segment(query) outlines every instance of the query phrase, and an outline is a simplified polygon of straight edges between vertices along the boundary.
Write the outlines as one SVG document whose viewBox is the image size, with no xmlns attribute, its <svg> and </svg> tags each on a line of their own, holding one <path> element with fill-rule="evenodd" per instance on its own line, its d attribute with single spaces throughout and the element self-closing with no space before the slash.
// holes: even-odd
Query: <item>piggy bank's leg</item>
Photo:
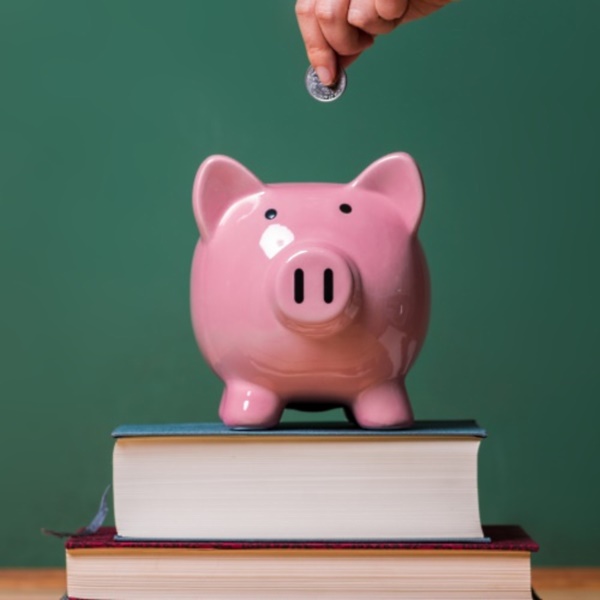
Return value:
<svg viewBox="0 0 600 600">
<path fill-rule="evenodd" d="M 280 398 L 270 390 L 244 381 L 226 382 L 226 387 L 223 393 L 219 410 L 219 415 L 224 424 L 231 428 L 250 429 L 268 428 L 277 425 L 281 417 L 284 406 Z"/>
<path fill-rule="evenodd" d="M 352 407 L 355 419 L 361 427 L 369 429 L 388 428 L 406 428 L 411 426 L 414 422 L 413 414 L 403 381 L 390 381 L 363 390 L 355 400 Z"/>
</svg>

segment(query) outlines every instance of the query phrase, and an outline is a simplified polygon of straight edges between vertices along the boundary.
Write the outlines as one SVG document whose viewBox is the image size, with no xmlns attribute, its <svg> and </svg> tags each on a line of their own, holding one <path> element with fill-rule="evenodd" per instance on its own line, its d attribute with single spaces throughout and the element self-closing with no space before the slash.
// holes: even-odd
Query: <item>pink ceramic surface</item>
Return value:
<svg viewBox="0 0 600 600">
<path fill-rule="evenodd" d="M 424 199 L 422 182 L 417 166 L 409 155 L 397 152 L 376 161 L 349 184 L 311 183 L 264 184 L 238 162 L 223 156 L 211 156 L 201 165 L 193 187 L 193 207 L 201 236 L 194 255 L 191 280 L 191 310 L 195 334 L 203 354 L 225 383 L 219 414 L 225 425 L 237 428 L 259 428 L 276 426 L 286 405 L 317 409 L 338 404 L 364 428 L 409 427 L 414 419 L 403 380 L 424 341 L 429 312 L 429 289 L 426 262 L 417 237 Z"/>
</svg>

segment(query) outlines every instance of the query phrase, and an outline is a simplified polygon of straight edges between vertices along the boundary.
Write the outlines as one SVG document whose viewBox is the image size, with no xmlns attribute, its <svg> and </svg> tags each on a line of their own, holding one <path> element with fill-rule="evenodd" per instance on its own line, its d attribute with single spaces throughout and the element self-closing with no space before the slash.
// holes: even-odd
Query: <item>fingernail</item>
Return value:
<svg viewBox="0 0 600 600">
<path fill-rule="evenodd" d="M 333 79 L 330 70 L 325 67 L 320 66 L 315 69 L 317 75 L 322 84 L 328 86 L 333 83 Z"/>
</svg>

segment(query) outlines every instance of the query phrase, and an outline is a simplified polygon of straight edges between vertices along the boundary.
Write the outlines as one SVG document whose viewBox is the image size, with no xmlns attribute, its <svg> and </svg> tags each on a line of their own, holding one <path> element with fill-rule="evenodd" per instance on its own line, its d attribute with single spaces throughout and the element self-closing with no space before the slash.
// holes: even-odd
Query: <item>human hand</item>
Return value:
<svg viewBox="0 0 600 600">
<path fill-rule="evenodd" d="M 338 73 L 338 67 L 345 68 L 357 59 L 363 51 L 372 45 L 377 35 L 389 33 L 399 25 L 426 16 L 447 4 L 453 0 L 296 0 L 296 15 L 309 60 L 323 85 L 331 85 L 335 83 Z"/>
</svg>

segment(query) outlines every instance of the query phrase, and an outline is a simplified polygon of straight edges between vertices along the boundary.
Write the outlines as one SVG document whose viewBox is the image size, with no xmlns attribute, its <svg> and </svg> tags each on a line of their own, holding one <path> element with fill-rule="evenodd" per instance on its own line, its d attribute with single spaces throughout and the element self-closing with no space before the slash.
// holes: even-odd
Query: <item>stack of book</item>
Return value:
<svg viewBox="0 0 600 600">
<path fill-rule="evenodd" d="M 418 422 L 409 430 L 366 431 L 347 424 L 280 424 L 275 430 L 233 431 L 220 424 L 194 424 L 156 426 L 123 426 L 115 430 L 113 487 L 116 528 L 101 528 L 96 534 L 68 539 L 66 547 L 68 598 L 80 600 L 188 599 L 215 600 L 317 599 L 322 600 L 485 600 L 531 600 L 531 553 L 538 548 L 520 527 L 480 525 L 476 457 L 485 432 L 474 421 Z"/>
</svg>

